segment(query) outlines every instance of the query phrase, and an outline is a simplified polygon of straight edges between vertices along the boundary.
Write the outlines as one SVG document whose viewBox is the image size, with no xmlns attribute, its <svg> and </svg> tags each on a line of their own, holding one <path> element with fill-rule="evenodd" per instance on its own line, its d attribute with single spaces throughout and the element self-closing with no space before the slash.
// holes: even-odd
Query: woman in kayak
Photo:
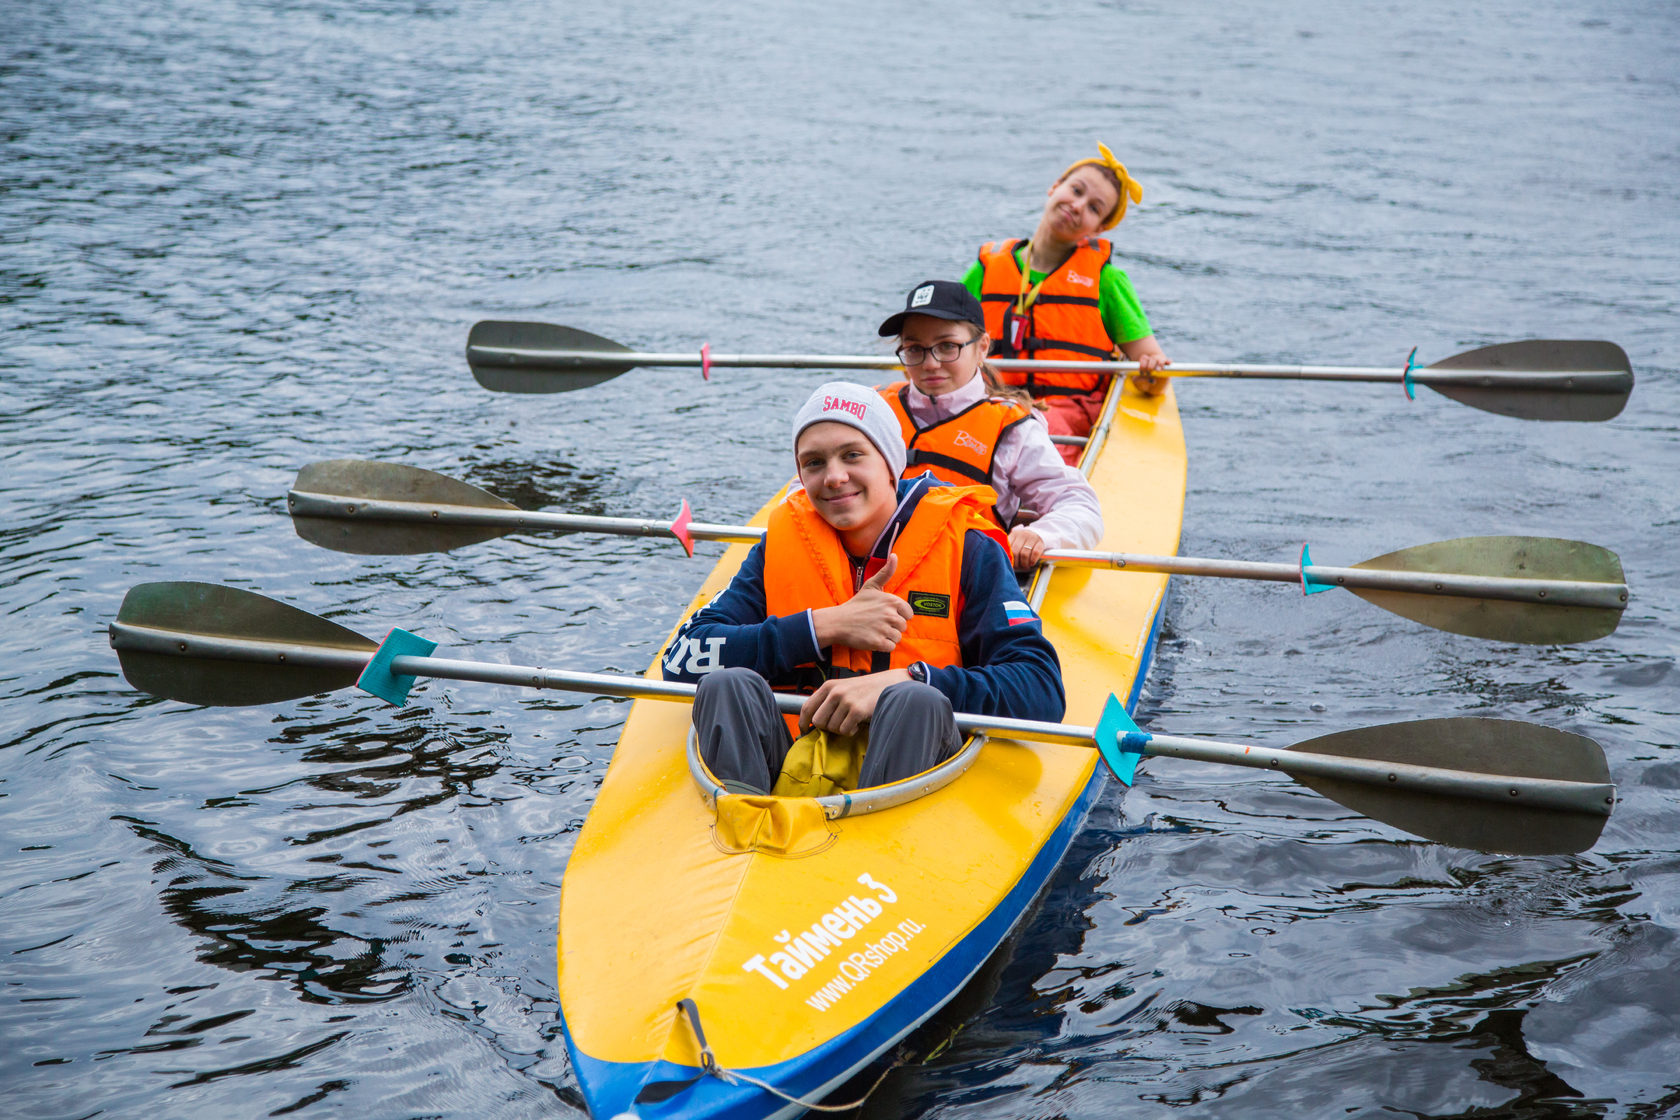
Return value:
<svg viewBox="0 0 1680 1120">
<path fill-rule="evenodd" d="M 1128 203 L 1141 201 L 1142 189 L 1106 146 L 1099 144 L 1099 156 L 1076 161 L 1050 186 L 1047 202 L 1031 238 L 987 242 L 966 274 L 963 283 L 983 304 L 992 357 L 1067 360 L 1069 369 L 1002 373 L 1005 383 L 1020 386 L 1045 406 L 1051 433 L 1084 436 L 1091 430 L 1110 379 L 1107 373 L 1079 373 L 1077 363 L 1122 357 L 1140 364 L 1132 383 L 1151 396 L 1164 390 L 1164 379 L 1154 375 L 1170 363 L 1158 343 L 1126 275 L 1111 262 L 1112 246 L 1096 234 L 1114 228 L 1124 217 Z M 1077 461 L 1078 447 L 1061 447 L 1061 454 L 1069 464 Z"/>
<path fill-rule="evenodd" d="M 730 585 L 679 629 L 661 663 L 666 679 L 699 681 L 693 715 L 701 756 L 712 773 L 736 793 L 774 790 L 797 730 L 853 736 L 870 726 L 856 787 L 888 784 L 930 768 L 959 749 L 953 711 L 1036 720 L 1059 721 L 1066 706 L 1058 658 L 1011 575 L 1001 533 L 989 514 L 991 494 L 979 488 L 950 486 L 928 476 L 902 481 L 905 450 L 893 412 L 877 393 L 861 385 L 835 381 L 820 387 L 796 414 L 792 441 L 801 484 L 771 513 L 764 540 L 753 546 Z M 793 728 L 778 714 L 771 688 L 808 693 Z"/>
<path fill-rule="evenodd" d="M 906 479 L 930 471 L 937 477 L 958 486 L 988 485 L 997 493 L 996 517 L 1008 530 L 1010 551 L 1016 569 L 1026 571 L 1038 563 L 1047 549 L 1095 547 L 1102 535 L 1103 522 L 1099 499 L 1084 476 L 1060 456 L 1043 419 L 1021 392 L 1001 385 L 983 357 L 990 340 L 986 332 L 981 304 L 961 283 L 930 280 L 910 290 L 903 310 L 887 318 L 879 327 L 881 337 L 897 336 L 897 354 L 910 380 L 879 388 L 898 417 L 907 447 Z"/>
</svg>

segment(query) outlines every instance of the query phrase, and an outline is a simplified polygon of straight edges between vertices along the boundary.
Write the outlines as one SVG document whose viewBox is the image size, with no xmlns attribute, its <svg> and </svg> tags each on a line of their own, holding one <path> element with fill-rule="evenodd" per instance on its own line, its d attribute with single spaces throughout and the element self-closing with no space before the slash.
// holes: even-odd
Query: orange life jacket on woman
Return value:
<svg viewBox="0 0 1680 1120">
<path fill-rule="evenodd" d="M 993 340 L 991 357 L 1078 361 L 1111 360 L 1117 347 L 1103 323 L 1099 309 L 1099 280 L 1102 267 L 1109 262 L 1113 246 L 1106 240 L 1093 237 L 1080 244 L 1069 258 L 1048 275 L 1025 313 L 1016 312 L 1016 303 L 1023 290 L 1021 265 L 1016 261 L 1016 250 L 1026 243 L 1021 239 L 987 243 L 980 249 L 979 260 L 984 269 L 981 300 L 987 332 Z M 1109 373 L 1083 373 L 1071 370 L 1000 371 L 1006 384 L 1023 386 L 1034 397 L 1093 393 L 1107 385 Z"/>
<path fill-rule="evenodd" d="M 911 385 L 907 381 L 876 388 L 898 417 L 908 454 L 903 478 L 913 478 L 930 471 L 936 477 L 955 486 L 993 485 L 992 470 L 998 445 L 1004 433 L 1031 417 L 1031 411 L 1018 401 L 988 397 L 943 420 L 926 427 L 918 427 L 909 410 L 908 393 Z"/>
<path fill-rule="evenodd" d="M 821 668 L 825 677 L 841 677 L 906 667 L 919 660 L 935 668 L 962 665 L 958 628 L 962 609 L 961 576 L 965 538 L 969 529 L 984 531 L 1007 550 L 1006 540 L 988 512 L 996 497 L 987 487 L 931 486 L 921 498 L 891 548 L 899 564 L 885 592 L 907 600 L 914 612 L 896 647 L 889 653 L 834 646 Z M 793 493 L 770 514 L 765 538 L 764 579 L 767 616 L 783 616 L 838 605 L 850 600 L 860 584 L 839 533 L 818 515 L 808 495 L 803 490 Z"/>
</svg>

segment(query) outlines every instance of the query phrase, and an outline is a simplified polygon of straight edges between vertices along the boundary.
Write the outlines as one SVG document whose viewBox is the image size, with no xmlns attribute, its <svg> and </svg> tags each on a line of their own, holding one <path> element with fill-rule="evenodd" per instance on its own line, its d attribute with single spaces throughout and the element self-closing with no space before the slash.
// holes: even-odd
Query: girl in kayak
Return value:
<svg viewBox="0 0 1680 1120">
<path fill-rule="evenodd" d="M 1021 392 L 1004 387 L 982 358 L 989 343 L 981 305 L 962 283 L 930 280 L 910 290 L 904 310 L 887 318 L 879 327 L 881 337 L 898 336 L 897 353 L 910 380 L 878 388 L 897 415 L 908 450 L 904 478 L 914 478 L 925 472 L 958 486 L 988 485 L 998 494 L 995 512 L 1001 526 L 1011 526 L 1008 539 L 1014 567 L 1025 572 L 1038 563 L 1047 549 L 1095 547 L 1102 535 L 1103 523 L 1099 499 L 1084 476 L 1060 456 L 1043 419 Z"/>
<path fill-rule="evenodd" d="M 1032 238 L 987 242 L 964 277 L 964 284 L 983 304 L 992 357 L 1067 360 L 1071 367 L 1064 370 L 1001 373 L 1004 383 L 1020 386 L 1046 407 L 1050 433 L 1083 436 L 1091 430 L 1110 379 L 1107 373 L 1079 373 L 1077 363 L 1122 357 L 1140 364 L 1132 383 L 1141 391 L 1154 396 L 1164 389 L 1165 379 L 1153 376 L 1170 363 L 1158 343 L 1126 275 L 1111 262 L 1112 245 L 1095 234 L 1114 228 L 1124 217 L 1128 203 L 1141 201 L 1142 189 L 1106 146 L 1099 144 L 1099 157 L 1077 160 L 1050 187 L 1047 201 Z M 1077 461 L 1078 447 L 1063 446 L 1060 453 L 1069 464 Z"/>
</svg>

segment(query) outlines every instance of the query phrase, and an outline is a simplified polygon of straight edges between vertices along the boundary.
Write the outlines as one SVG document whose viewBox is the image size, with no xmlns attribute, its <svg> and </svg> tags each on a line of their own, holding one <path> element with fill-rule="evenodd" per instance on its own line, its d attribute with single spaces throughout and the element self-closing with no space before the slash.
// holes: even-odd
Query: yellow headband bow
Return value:
<svg viewBox="0 0 1680 1120">
<path fill-rule="evenodd" d="M 1121 185 L 1120 197 L 1113 213 L 1101 228 L 1105 231 L 1114 228 L 1124 217 L 1129 202 L 1142 202 L 1142 187 L 1129 174 L 1125 167 L 1105 144 L 1098 142 L 1099 157 L 1082 159 L 1069 166 L 1057 182 L 1064 180 L 1080 167 L 1090 165 L 1104 168 L 1115 174 Z"/>
</svg>

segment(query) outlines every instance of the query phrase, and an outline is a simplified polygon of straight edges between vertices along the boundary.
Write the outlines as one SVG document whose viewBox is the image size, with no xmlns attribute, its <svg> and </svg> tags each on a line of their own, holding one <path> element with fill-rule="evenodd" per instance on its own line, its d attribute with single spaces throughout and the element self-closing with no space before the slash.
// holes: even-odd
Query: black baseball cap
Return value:
<svg viewBox="0 0 1680 1120">
<path fill-rule="evenodd" d="M 889 317 L 879 327 L 878 334 L 883 337 L 897 336 L 907 315 L 919 314 L 947 320 L 969 322 L 983 332 L 985 325 L 981 304 L 962 283 L 952 281 L 930 280 L 917 285 L 908 293 L 904 310 Z"/>
</svg>

